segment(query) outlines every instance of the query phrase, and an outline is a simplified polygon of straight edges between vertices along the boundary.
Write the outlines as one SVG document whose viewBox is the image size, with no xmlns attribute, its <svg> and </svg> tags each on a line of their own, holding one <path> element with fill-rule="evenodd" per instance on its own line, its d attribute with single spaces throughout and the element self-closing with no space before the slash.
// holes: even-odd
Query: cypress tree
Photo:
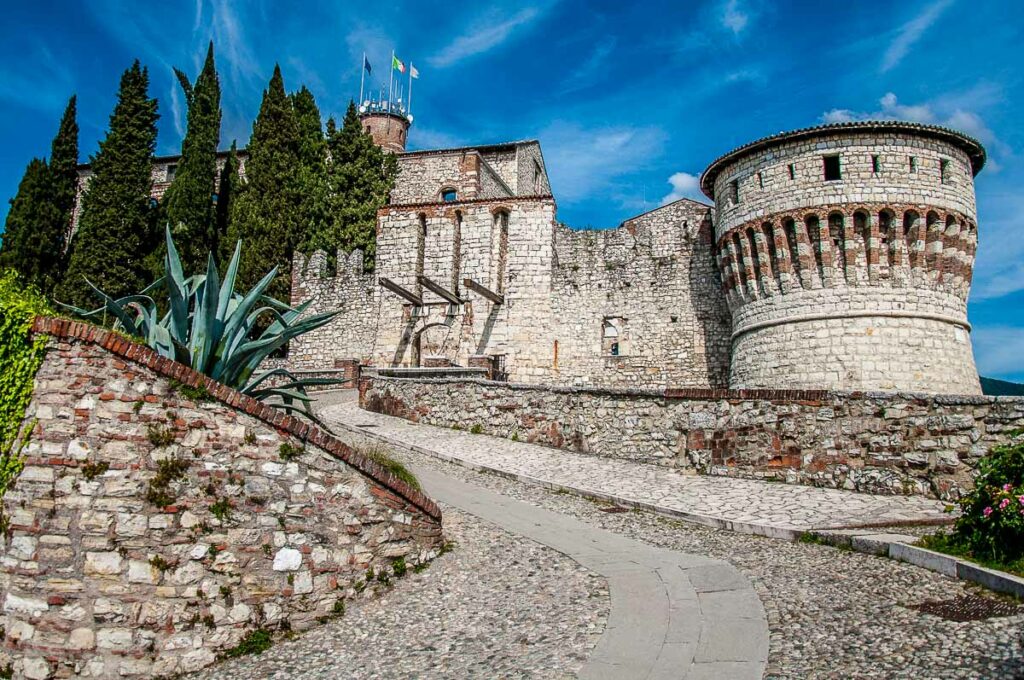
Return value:
<svg viewBox="0 0 1024 680">
<path fill-rule="evenodd" d="M 122 74 L 117 103 L 111 116 L 108 133 L 91 162 L 94 173 L 83 198 L 78 228 L 73 239 L 68 269 L 56 295 L 60 301 L 81 306 L 94 306 L 97 301 L 85 278 L 113 297 L 137 293 L 149 283 L 144 258 L 154 240 L 150 193 L 152 160 L 156 142 L 157 101 L 148 96 L 149 73 L 137 60 Z"/>
<path fill-rule="evenodd" d="M 20 272 L 24 279 L 49 295 L 62 277 L 65 261 L 65 248 L 77 192 L 78 128 L 76 120 L 76 99 L 73 95 L 66 106 L 57 135 L 52 141 L 50 163 L 36 159 L 29 163 L 7 218 L 2 249 L 0 249 L 0 266 L 13 268 Z"/>
<path fill-rule="evenodd" d="M 259 114 L 254 123 L 249 145 L 245 171 L 246 181 L 232 203 L 228 236 L 222 247 L 222 254 L 233 248 L 238 239 L 244 240 L 239 272 L 240 286 L 252 286 L 274 266 L 279 266 L 279 274 L 267 292 L 281 301 L 289 301 L 291 257 L 297 244 L 302 242 L 304 231 L 302 216 L 300 136 L 291 100 L 286 94 L 279 66 L 275 66 L 274 73 L 264 93 Z"/>
<path fill-rule="evenodd" d="M 329 205 L 327 173 L 327 146 L 323 130 L 320 113 L 312 92 L 303 86 L 291 98 L 300 137 L 299 151 L 301 167 L 299 179 L 302 195 L 301 213 L 303 222 L 304 238 L 299 247 L 304 250 L 310 234 L 317 233 L 327 228 L 329 217 Z"/>
<path fill-rule="evenodd" d="M 62 255 L 59 269 L 54 274 L 54 285 L 59 282 L 66 264 L 64 257 L 71 226 L 77 195 L 79 179 L 78 170 L 78 144 L 79 128 L 77 122 L 77 103 L 76 96 L 72 96 L 69 100 L 62 118 L 58 132 L 52 143 L 49 165 L 53 185 L 52 194 L 54 203 L 60 214 L 61 223 L 53 229 L 53 243 L 58 244 Z"/>
<path fill-rule="evenodd" d="M 359 248 L 364 251 L 364 267 L 368 272 L 374 268 L 375 258 L 377 211 L 387 203 L 397 172 L 397 161 L 394 155 L 385 152 L 373 142 L 360 123 L 354 103 L 350 102 L 341 128 L 337 129 L 333 120 L 328 121 L 328 179 L 330 190 L 330 222 L 327 228 L 312 235 L 308 243 L 309 250 L 322 249 L 332 253 L 337 247 L 349 251 Z"/>
<path fill-rule="evenodd" d="M 49 227 L 60 224 L 60 214 L 52 198 L 52 180 L 50 170 L 45 160 L 37 158 L 30 161 L 20 182 L 16 196 L 10 201 L 11 206 L 7 217 L 0 256 L 0 267 L 13 269 L 19 272 L 25 281 L 44 291 L 51 289 L 53 285 L 52 276 L 56 269 L 55 265 L 60 256 L 59 244 L 48 243 L 44 235 Z"/>
<path fill-rule="evenodd" d="M 218 243 L 214 206 L 212 198 L 217 177 L 217 150 L 219 142 L 221 117 L 219 81 L 215 66 L 212 41 L 208 48 L 205 63 L 193 86 L 182 71 L 174 70 L 183 89 L 187 105 L 187 129 L 182 143 L 181 158 L 173 181 L 163 198 L 164 219 L 169 223 L 181 256 L 184 272 L 193 273 L 205 267 L 208 254 L 216 251 Z M 164 242 L 160 240 L 156 260 L 162 263 Z"/>
<path fill-rule="evenodd" d="M 229 226 L 231 206 L 237 192 L 239 183 L 239 164 L 237 153 L 236 143 L 233 141 L 228 155 L 218 175 L 217 192 L 217 199 L 215 211 L 215 227 L 218 244 L 225 244 Z M 235 245 L 231 243 L 226 245 L 232 249 Z"/>
</svg>

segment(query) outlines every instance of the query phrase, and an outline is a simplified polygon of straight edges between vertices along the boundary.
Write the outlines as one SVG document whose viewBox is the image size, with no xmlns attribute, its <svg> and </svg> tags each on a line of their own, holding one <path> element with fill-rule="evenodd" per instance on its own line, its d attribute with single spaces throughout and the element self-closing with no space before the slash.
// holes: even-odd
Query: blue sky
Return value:
<svg viewBox="0 0 1024 680">
<path fill-rule="evenodd" d="M 991 159 L 977 179 L 980 245 L 969 312 L 980 373 L 1024 382 L 1024 132 L 1023 9 L 1018 3 L 957 0 L 854 2 L 723 0 L 653 3 L 556 1 L 507 3 L 411 2 L 407 4 L 201 0 L 141 4 L 106 0 L 45 2 L 6 7 L 0 43 L 0 197 L 12 197 L 28 159 L 47 152 L 66 98 L 78 93 L 83 162 L 105 132 L 120 73 L 136 56 L 151 70 L 152 92 L 160 101 L 159 154 L 178 153 L 183 125 L 183 101 L 170 69 L 177 65 L 194 77 L 209 39 L 214 39 L 224 94 L 223 145 L 246 142 L 261 94 L 275 62 L 280 63 L 290 91 L 305 83 L 315 94 L 325 115 L 341 115 L 349 98 L 358 96 L 361 54 L 366 50 L 378 79 L 386 79 L 391 49 L 422 73 L 414 85 L 412 149 L 537 137 L 542 142 L 562 220 L 574 226 L 608 227 L 657 204 L 681 196 L 699 197 L 695 179 L 711 160 L 734 147 L 764 135 L 823 122 L 870 117 L 895 118 L 950 125 L 981 139 Z"/>
</svg>

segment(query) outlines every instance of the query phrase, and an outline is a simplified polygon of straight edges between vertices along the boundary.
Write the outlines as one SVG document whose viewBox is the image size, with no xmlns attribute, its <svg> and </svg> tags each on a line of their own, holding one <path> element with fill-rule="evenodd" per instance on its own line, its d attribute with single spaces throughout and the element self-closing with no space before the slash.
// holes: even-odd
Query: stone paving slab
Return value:
<svg viewBox="0 0 1024 680">
<path fill-rule="evenodd" d="M 589 497 L 646 509 L 718 528 L 789 539 L 805 531 L 925 523 L 949 523 L 943 502 L 918 496 L 878 496 L 847 491 L 733 478 L 686 475 L 663 467 L 586 455 L 484 435 L 416 423 L 359 409 L 354 391 L 333 393 L 322 397 L 321 415 L 333 426 L 353 430 L 378 440 L 478 470 L 484 470 L 542 486 L 573 491 Z"/>
<path fill-rule="evenodd" d="M 431 497 L 561 552 L 607 579 L 612 602 L 605 631 L 578 677 L 584 680 L 672 680 L 696 678 L 761 678 L 767 663 L 769 635 L 766 613 L 749 580 L 725 561 L 663 549 L 592 526 L 577 519 L 513 499 L 426 468 L 417 467 L 413 470 Z"/>
</svg>

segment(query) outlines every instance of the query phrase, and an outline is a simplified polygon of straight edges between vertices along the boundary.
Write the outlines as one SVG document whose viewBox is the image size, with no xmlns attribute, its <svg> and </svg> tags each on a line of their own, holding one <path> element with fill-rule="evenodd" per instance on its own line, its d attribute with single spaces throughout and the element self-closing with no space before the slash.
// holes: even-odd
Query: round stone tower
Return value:
<svg viewBox="0 0 1024 680">
<path fill-rule="evenodd" d="M 966 305 L 978 240 L 973 179 L 985 163 L 985 151 L 977 141 L 951 129 L 903 122 L 858 122 L 823 126 L 783 133 L 747 144 L 714 161 L 701 176 L 701 190 L 715 202 L 716 255 L 732 319 L 731 388 L 889 390 L 968 394 L 981 393 L 972 351 Z"/>
<path fill-rule="evenodd" d="M 374 142 L 386 151 L 399 154 L 405 152 L 408 130 L 413 118 L 397 111 L 388 111 L 374 103 L 360 107 L 359 117 L 364 128 L 372 137 Z"/>
</svg>

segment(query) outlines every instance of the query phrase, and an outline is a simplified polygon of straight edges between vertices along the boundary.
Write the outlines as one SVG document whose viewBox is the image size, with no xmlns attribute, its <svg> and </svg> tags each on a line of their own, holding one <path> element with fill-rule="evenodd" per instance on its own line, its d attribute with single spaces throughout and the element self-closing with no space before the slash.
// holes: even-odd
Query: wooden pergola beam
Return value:
<svg viewBox="0 0 1024 680">
<path fill-rule="evenodd" d="M 422 299 L 413 293 L 389 279 L 385 277 L 380 277 L 379 282 L 381 286 L 403 298 L 415 306 L 419 307 L 423 305 Z"/>
<path fill-rule="evenodd" d="M 468 289 L 490 300 L 495 304 L 500 305 L 504 303 L 504 296 L 494 292 L 469 278 L 465 278 L 463 281 L 463 285 Z"/>
<path fill-rule="evenodd" d="M 453 305 L 461 305 L 464 301 L 455 294 L 441 286 L 427 277 L 422 275 L 418 275 L 417 280 L 421 285 Z"/>
</svg>

